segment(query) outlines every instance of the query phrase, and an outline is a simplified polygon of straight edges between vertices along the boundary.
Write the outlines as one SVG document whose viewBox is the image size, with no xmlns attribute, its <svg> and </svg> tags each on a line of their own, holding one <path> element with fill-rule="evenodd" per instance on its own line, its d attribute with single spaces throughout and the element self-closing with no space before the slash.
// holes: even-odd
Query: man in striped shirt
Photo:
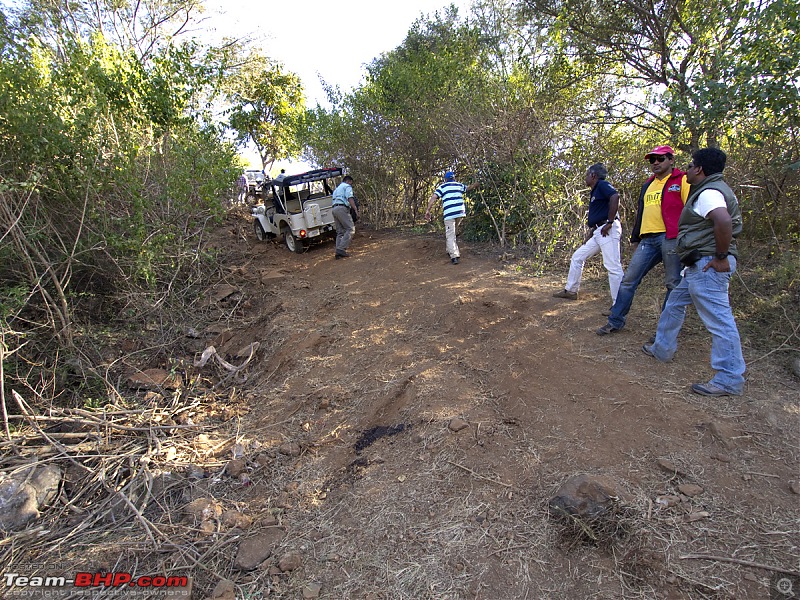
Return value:
<svg viewBox="0 0 800 600">
<path fill-rule="evenodd" d="M 442 205 L 446 239 L 446 249 L 453 264 L 459 264 L 460 252 L 456 240 L 456 228 L 459 220 L 465 216 L 464 194 L 478 187 L 478 182 L 473 183 L 468 186 L 455 181 L 455 173 L 448 170 L 445 174 L 445 182 L 438 186 L 431 197 L 425 215 L 426 219 L 431 220 L 431 210 L 437 201 L 441 199 Z"/>
</svg>

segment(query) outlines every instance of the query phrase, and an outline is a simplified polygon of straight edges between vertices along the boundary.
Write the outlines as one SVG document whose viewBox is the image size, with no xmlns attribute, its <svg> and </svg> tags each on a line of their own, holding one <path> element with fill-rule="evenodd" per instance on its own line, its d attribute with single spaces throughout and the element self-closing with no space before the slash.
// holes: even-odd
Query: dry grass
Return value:
<svg viewBox="0 0 800 600">
<path fill-rule="evenodd" d="M 521 289 L 545 296 L 556 279 L 536 283 L 509 274 L 462 295 L 461 319 L 452 319 L 425 299 L 386 307 L 375 297 L 364 302 L 375 314 L 361 320 L 332 308 L 361 300 L 369 292 L 331 284 L 290 315 L 301 323 L 326 310 L 314 336 L 286 328 L 287 308 L 276 308 L 277 294 L 264 296 L 271 318 L 249 317 L 241 307 L 220 317 L 239 331 L 258 330 L 263 344 L 237 381 L 213 363 L 194 374 L 196 383 L 148 408 L 111 407 L 46 415 L 76 429 L 77 437 L 59 439 L 45 430 L 54 423 L 31 410 L 0 451 L 0 466 L 5 472 L 34 460 L 56 462 L 67 468 L 68 484 L 37 524 L 0 541 L 0 559 L 5 572 L 32 564 L 67 564 L 81 570 L 132 570 L 140 574 L 191 574 L 196 598 L 206 598 L 220 579 L 235 580 L 238 598 L 298 598 L 309 583 L 323 583 L 323 597 L 347 599 L 558 599 L 747 598 L 766 593 L 770 577 L 782 571 L 797 571 L 798 509 L 772 471 L 797 465 L 796 414 L 791 414 L 791 379 L 782 388 L 767 358 L 752 372 L 747 401 L 698 398 L 686 393 L 686 366 L 643 369 L 638 336 L 625 334 L 614 338 L 615 355 L 601 352 L 600 342 L 583 331 L 602 317 L 586 310 L 603 306 L 605 276 L 588 272 L 584 290 L 590 300 L 523 317 L 495 305 Z M 621 480 L 633 499 L 598 523 L 559 522 L 550 515 L 547 503 L 564 480 L 583 471 L 594 453 L 601 454 L 592 471 Z M 549 389 L 537 368 L 555 353 L 591 368 L 610 369 L 645 389 L 640 398 L 627 398 L 620 389 L 569 387 L 578 373 L 559 373 L 564 385 Z M 666 416 L 693 411 L 688 428 L 672 429 L 657 420 L 645 421 L 646 450 L 636 452 L 603 440 L 613 423 L 638 403 Z M 288 533 L 263 568 L 244 573 L 233 567 L 240 540 L 276 523 Z M 229 527 L 219 515 L 205 523 L 186 516 L 186 505 L 201 497 L 253 519 L 249 528 Z M 635 330 L 646 331 L 657 310 L 660 282 L 642 288 Z M 707 482 L 705 493 L 666 509 L 654 501 L 659 495 L 676 494 L 679 483 Z M 412 425 L 355 453 L 354 445 L 371 426 Z M 304 564 L 294 572 L 269 572 L 285 552 L 300 552 Z M 732 428 L 727 448 L 700 425 L 709 419 Z M 702 348 L 702 327 L 690 320 L 682 342 L 686 349 Z M 246 460 L 246 478 L 229 477 L 223 469 L 240 452 Z M 573 438 L 557 409 L 588 424 Z M 653 468 L 657 458 L 669 459 L 685 474 L 679 477 Z M 471 427 L 456 434 L 447 427 L 452 417 L 464 417 Z M 480 319 L 484 327 L 462 333 L 459 320 Z M 708 459 L 712 451 L 730 455 L 733 464 Z M 284 454 L 282 444 L 297 443 L 300 455 Z M 353 360 L 343 366 L 344 347 L 343 331 Z M 504 286 L 505 296 L 488 297 L 494 286 Z"/>
</svg>

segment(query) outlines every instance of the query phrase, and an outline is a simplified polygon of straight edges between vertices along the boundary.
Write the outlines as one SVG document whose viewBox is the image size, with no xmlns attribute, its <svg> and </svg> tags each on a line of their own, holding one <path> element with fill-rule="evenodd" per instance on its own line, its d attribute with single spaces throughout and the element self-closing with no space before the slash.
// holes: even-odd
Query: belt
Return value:
<svg viewBox="0 0 800 600">
<path fill-rule="evenodd" d="M 349 204 L 343 203 L 334 203 L 333 202 L 332 207 L 340 206 L 349 207 Z"/>
<path fill-rule="evenodd" d="M 650 233 L 642 234 L 638 237 L 643 238 L 653 237 L 656 236 L 663 235 L 666 233 L 664 232 L 659 232 L 655 233 Z"/>
<path fill-rule="evenodd" d="M 590 230 L 593 231 L 595 231 L 597 229 L 602 227 L 608 223 L 604 222 L 591 226 L 590 225 Z M 618 219 L 619 218 L 615 218 L 614 221 L 617 221 Z"/>
</svg>

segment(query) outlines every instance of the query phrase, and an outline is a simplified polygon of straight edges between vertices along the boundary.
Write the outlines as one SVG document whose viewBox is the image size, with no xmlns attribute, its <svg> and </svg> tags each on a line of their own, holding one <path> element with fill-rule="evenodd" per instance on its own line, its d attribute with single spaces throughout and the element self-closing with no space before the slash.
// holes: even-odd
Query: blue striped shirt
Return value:
<svg viewBox="0 0 800 600">
<path fill-rule="evenodd" d="M 448 181 L 437 187 L 435 191 L 435 195 L 442 200 L 444 220 L 448 220 L 458 218 L 465 217 L 465 213 L 464 193 L 466 193 L 466 185 L 453 181 Z"/>
</svg>

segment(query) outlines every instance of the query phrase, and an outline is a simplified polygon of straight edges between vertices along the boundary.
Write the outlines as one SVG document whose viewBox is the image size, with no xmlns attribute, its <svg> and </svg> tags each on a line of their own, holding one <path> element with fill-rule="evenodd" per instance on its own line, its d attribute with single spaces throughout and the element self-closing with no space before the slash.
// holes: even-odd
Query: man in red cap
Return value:
<svg viewBox="0 0 800 600">
<path fill-rule="evenodd" d="M 648 272 L 660 262 L 664 263 L 666 292 L 662 309 L 670 293 L 680 283 L 682 266 L 680 260 L 675 251 L 677 241 L 679 217 L 689 193 L 689 186 L 684 172 L 674 166 L 675 158 L 674 150 L 668 144 L 654 148 L 644 158 L 649 161 L 653 175 L 642 186 L 637 208 L 636 220 L 631 236 L 631 242 L 637 245 L 621 284 L 615 301 L 610 311 L 607 323 L 596 331 L 597 335 L 606 335 L 618 331 L 624 327 L 637 287 Z"/>
</svg>

